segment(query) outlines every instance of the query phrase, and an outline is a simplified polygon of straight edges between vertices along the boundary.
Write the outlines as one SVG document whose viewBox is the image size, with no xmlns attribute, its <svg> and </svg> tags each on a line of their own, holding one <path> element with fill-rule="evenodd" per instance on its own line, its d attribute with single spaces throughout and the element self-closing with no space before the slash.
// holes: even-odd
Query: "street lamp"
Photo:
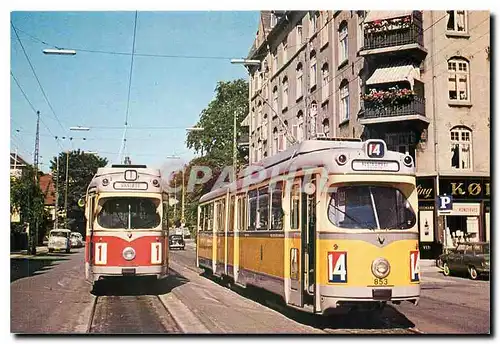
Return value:
<svg viewBox="0 0 500 344">
<path fill-rule="evenodd" d="M 43 52 L 44 54 L 51 55 L 74 55 L 76 54 L 76 50 L 60 49 L 44 49 Z"/>
</svg>

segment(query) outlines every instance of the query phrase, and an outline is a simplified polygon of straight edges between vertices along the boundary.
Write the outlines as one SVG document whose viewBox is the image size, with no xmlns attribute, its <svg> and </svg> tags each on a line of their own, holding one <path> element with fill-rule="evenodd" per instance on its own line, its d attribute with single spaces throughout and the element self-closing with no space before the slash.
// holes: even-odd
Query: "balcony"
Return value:
<svg viewBox="0 0 500 344">
<path fill-rule="evenodd" d="M 410 52 L 414 52 L 417 58 L 421 60 L 427 55 L 427 51 L 423 45 L 423 31 L 421 22 L 412 17 L 412 21 L 398 26 L 394 26 L 384 29 L 365 28 L 364 33 L 364 46 L 359 54 L 366 57 L 379 55 L 380 54 L 394 54 L 397 52 L 402 52 L 406 53 Z"/>
<path fill-rule="evenodd" d="M 380 107 L 376 107 L 370 102 L 364 101 L 362 113 L 362 117 L 360 116 L 359 121 L 361 125 L 382 124 L 393 122 L 412 121 L 416 121 L 426 126 L 427 126 L 430 121 L 425 117 L 425 99 L 416 96 L 414 99 L 405 104 L 397 105 L 398 106 L 391 105 Z"/>
</svg>

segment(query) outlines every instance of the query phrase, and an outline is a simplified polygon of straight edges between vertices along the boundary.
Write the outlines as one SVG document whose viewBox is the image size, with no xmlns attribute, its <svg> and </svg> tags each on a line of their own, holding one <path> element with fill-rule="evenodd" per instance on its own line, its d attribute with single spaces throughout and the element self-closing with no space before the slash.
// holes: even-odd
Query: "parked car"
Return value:
<svg viewBox="0 0 500 344">
<path fill-rule="evenodd" d="M 69 229 L 54 229 L 49 232 L 48 251 L 52 252 L 56 250 L 63 250 L 67 253 L 69 253 L 71 248 L 70 236 L 71 232 Z"/>
<path fill-rule="evenodd" d="M 183 238 L 182 235 L 174 234 L 169 236 L 169 248 L 173 249 L 174 248 L 178 248 L 184 250 L 185 248 L 185 243 Z"/>
<path fill-rule="evenodd" d="M 81 234 L 77 232 L 71 232 L 70 236 L 71 246 L 72 247 L 77 247 L 75 248 L 83 247 L 83 238 Z"/>
<path fill-rule="evenodd" d="M 467 242 L 465 243 L 459 243 L 457 247 L 444 254 L 440 255 L 436 262 L 438 267 L 442 269 L 444 275 L 448 276 L 454 273 L 463 273 L 467 272 L 470 278 L 474 280 L 478 278 L 481 275 L 490 275 L 490 244 L 487 242 Z"/>
</svg>

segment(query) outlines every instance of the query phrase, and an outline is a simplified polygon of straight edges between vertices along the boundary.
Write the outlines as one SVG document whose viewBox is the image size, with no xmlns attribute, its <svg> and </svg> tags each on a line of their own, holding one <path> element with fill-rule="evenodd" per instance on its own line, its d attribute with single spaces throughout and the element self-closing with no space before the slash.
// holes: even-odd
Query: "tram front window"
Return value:
<svg viewBox="0 0 500 344">
<path fill-rule="evenodd" d="M 401 191 L 393 187 L 360 185 L 337 187 L 332 188 L 331 197 L 328 209 L 328 218 L 334 225 L 341 228 L 362 229 L 408 229 L 414 226 L 416 222 L 416 216 L 414 211 L 406 198 Z"/>
<path fill-rule="evenodd" d="M 102 208 L 98 215 L 97 220 L 98 223 L 101 227 L 109 229 L 150 229 L 155 228 L 160 225 L 161 219 L 157 211 L 160 201 L 160 199 L 133 197 L 122 197 L 118 198 L 103 198 Z"/>
</svg>

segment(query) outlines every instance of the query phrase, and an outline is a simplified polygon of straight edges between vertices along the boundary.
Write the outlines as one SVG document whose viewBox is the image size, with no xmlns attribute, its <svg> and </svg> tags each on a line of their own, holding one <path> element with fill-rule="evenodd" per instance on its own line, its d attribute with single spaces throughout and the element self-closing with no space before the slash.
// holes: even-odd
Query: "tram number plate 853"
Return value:
<svg viewBox="0 0 500 344">
<path fill-rule="evenodd" d="M 378 278 L 374 278 L 374 285 L 387 285 L 388 283 L 388 282 L 387 278 L 380 279 Z"/>
</svg>

